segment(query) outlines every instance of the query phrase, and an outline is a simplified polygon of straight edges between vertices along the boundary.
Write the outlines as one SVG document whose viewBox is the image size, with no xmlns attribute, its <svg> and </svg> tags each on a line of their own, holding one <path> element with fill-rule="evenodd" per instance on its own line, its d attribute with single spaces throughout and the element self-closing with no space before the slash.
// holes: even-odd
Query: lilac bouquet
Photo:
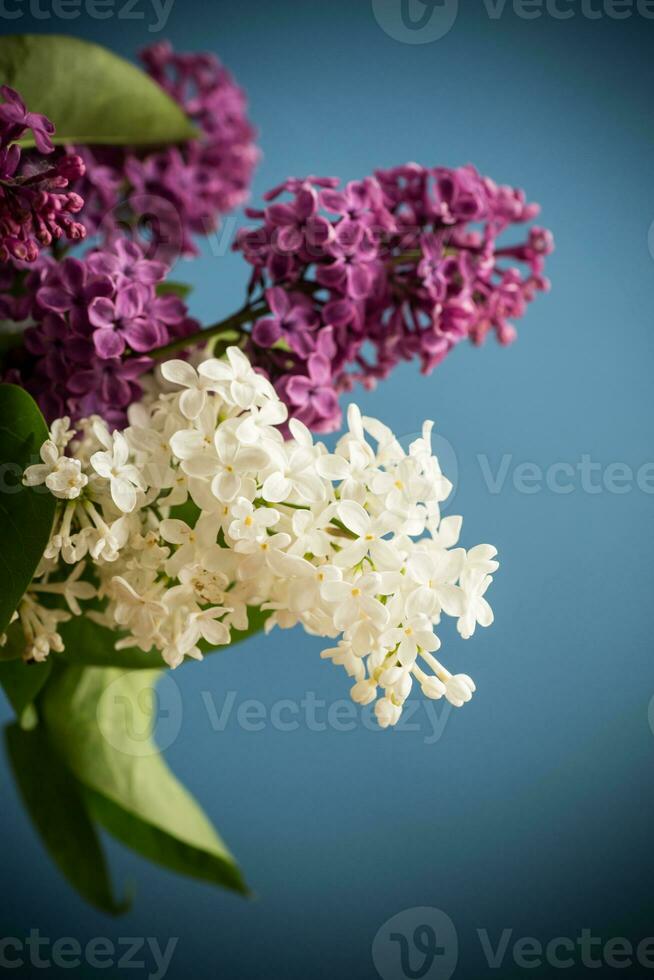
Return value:
<svg viewBox="0 0 654 980">
<path fill-rule="evenodd" d="M 340 394 L 379 383 L 401 362 L 414 360 L 428 374 L 465 338 L 479 346 L 492 331 L 501 345 L 512 342 L 528 303 L 548 286 L 543 265 L 554 244 L 548 231 L 531 223 L 539 211 L 521 191 L 484 177 L 473 167 L 403 165 L 345 183 L 330 177 L 289 178 L 266 194 L 263 208 L 248 208 L 232 247 L 244 260 L 243 306 L 203 328 L 188 312 L 187 288 L 170 278 L 176 258 L 196 254 L 198 237 L 215 231 L 223 215 L 244 203 L 259 155 L 243 92 L 213 55 L 179 55 L 163 43 L 141 53 L 144 72 L 98 47 L 67 38 L 34 36 L 0 39 L 0 69 L 15 85 L 0 87 L 0 370 L 0 460 L 9 479 L 0 507 L 7 586 L 0 600 L 0 682 L 18 717 L 6 733 L 9 756 L 21 793 L 47 848 L 74 886 L 90 901 L 107 911 L 120 911 L 101 852 L 98 827 L 168 867 L 244 893 L 246 886 L 234 858 L 162 759 L 152 737 L 150 702 L 161 673 L 260 631 L 298 626 L 327 643 L 320 656 L 347 672 L 352 700 L 386 728 L 397 724 L 412 689 L 462 708 L 477 690 L 468 674 L 451 672 L 437 656 L 441 618 L 452 617 L 463 640 L 494 622 L 486 595 L 499 562 L 489 544 L 460 547 L 462 518 L 441 513 L 452 487 L 432 451 L 430 421 L 406 451 L 387 426 L 349 406 L 346 429 L 331 452 L 315 435 L 341 427 Z M 119 106 L 112 114 L 79 97 L 75 71 L 98 76 L 98 104 Z M 43 59 L 58 67 L 53 91 L 29 89 Z M 58 798 L 66 786 L 66 812 L 55 806 L 43 822 L 43 794 Z M 118 708 L 126 705 L 147 737 L 136 739 Z"/>
</svg>

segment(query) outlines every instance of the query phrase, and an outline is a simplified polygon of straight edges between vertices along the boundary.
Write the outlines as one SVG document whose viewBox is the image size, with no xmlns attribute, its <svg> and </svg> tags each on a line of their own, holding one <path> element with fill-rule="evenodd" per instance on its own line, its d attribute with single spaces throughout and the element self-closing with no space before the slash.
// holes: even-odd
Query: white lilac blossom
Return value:
<svg viewBox="0 0 654 980">
<path fill-rule="evenodd" d="M 201 643 L 210 648 L 230 642 L 231 629 L 246 629 L 249 609 L 260 606 L 269 612 L 265 630 L 301 624 L 308 633 L 330 639 L 322 657 L 344 667 L 353 682 L 351 696 L 358 704 L 372 704 L 381 727 L 396 724 L 415 680 L 425 696 L 460 706 L 471 698 L 476 686 L 466 674 L 452 675 L 434 655 L 441 645 L 435 630 L 444 615 L 455 618 L 462 638 L 493 621 L 484 594 L 498 565 L 493 547 L 481 544 L 468 551 L 458 546 L 462 518 L 440 516 L 440 506 L 452 489 L 431 452 L 431 421 L 405 452 L 388 427 L 350 407 L 347 430 L 331 453 L 297 420 L 291 420 L 288 439 L 279 430 L 288 413 L 269 381 L 254 371 L 240 349 L 230 348 L 224 360 L 208 359 L 194 368 L 172 361 L 162 367 L 168 390 L 156 390 L 130 409 L 129 427 L 111 433 L 97 416 L 80 422 L 74 439 L 66 419 L 57 421 L 41 452 L 42 462 L 25 470 L 26 484 L 44 484 L 59 501 L 51 539 L 37 577 L 17 611 L 28 641 L 28 655 L 39 659 L 64 647 L 57 624 L 83 612 L 83 603 L 93 599 L 92 618 L 117 631 L 117 663 L 124 648 L 159 651 L 171 667 L 201 656 Z M 54 612 L 38 603 L 41 593 L 60 594 L 68 609 Z M 173 508 L 190 501 L 194 516 L 184 518 Z"/>
</svg>

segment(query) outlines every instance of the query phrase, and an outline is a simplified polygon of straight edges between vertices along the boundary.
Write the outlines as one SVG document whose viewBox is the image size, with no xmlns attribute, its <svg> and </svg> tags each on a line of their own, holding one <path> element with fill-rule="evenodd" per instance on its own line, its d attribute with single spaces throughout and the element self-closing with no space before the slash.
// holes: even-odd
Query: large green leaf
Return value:
<svg viewBox="0 0 654 980">
<path fill-rule="evenodd" d="M 162 145 L 188 140 L 197 134 L 184 112 L 170 96 L 140 69 L 101 46 L 71 36 L 25 34 L 0 37 L 0 83 L 7 84 L 18 91 L 30 111 L 44 113 L 56 125 L 55 144 Z M 31 134 L 26 134 L 24 145 L 32 146 Z"/>
<path fill-rule="evenodd" d="M 158 711 L 158 698 L 153 690 L 161 671 L 125 671 L 114 669 L 69 667 L 58 669 L 45 690 L 41 702 L 46 725 L 60 756 L 88 792 L 88 802 L 94 815 L 114 836 L 145 857 L 173 870 L 243 893 L 247 892 L 238 866 L 200 807 L 172 773 L 157 748 L 152 735 Z M 173 700 L 162 713 L 167 729 L 169 744 L 176 736 L 181 720 L 181 704 Z"/>
<path fill-rule="evenodd" d="M 25 466 L 38 460 L 38 450 L 48 436 L 47 426 L 36 404 L 27 392 L 17 386 L 4 384 L 0 388 L 0 527 L 2 531 L 2 544 L 0 551 L 0 634 L 5 631 L 12 615 L 31 580 L 45 548 L 50 534 L 56 503 L 55 498 L 44 488 L 27 488 L 22 486 L 21 479 Z"/>
<path fill-rule="evenodd" d="M 104 855 L 98 835 L 89 815 L 83 788 L 58 758 L 43 727 L 25 732 L 15 723 L 6 729 L 6 744 L 11 766 L 25 806 L 48 852 L 70 883 L 85 899 L 104 911 L 114 914 L 124 911 L 126 904 L 115 902 Z"/>
<path fill-rule="evenodd" d="M 0 684 L 16 714 L 19 719 L 27 707 L 34 702 L 37 696 L 45 684 L 52 668 L 52 660 L 47 660 L 41 663 L 31 662 L 26 663 L 22 660 L 0 661 Z"/>
<path fill-rule="evenodd" d="M 64 652 L 57 655 L 58 660 L 67 664 L 147 670 L 166 666 L 158 651 L 154 650 L 145 652 L 137 648 L 115 650 L 115 643 L 121 634 L 100 626 L 85 616 L 77 616 L 60 626 L 60 633 L 66 646 Z M 249 628 L 244 631 L 232 630 L 231 645 L 240 642 L 261 631 L 267 618 L 271 614 L 252 607 L 249 611 Z M 219 652 L 227 647 L 212 647 L 201 640 L 200 646 L 205 654 Z"/>
</svg>

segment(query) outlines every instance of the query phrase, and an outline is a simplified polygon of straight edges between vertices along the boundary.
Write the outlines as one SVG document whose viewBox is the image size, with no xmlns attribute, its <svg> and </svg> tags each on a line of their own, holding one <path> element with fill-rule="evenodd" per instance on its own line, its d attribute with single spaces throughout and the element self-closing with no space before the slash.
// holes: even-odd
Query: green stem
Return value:
<svg viewBox="0 0 654 980">
<path fill-rule="evenodd" d="M 270 312 L 270 308 L 264 298 L 260 296 L 256 300 L 249 302 L 238 312 L 213 325 L 181 338 L 150 352 L 148 356 L 158 360 L 198 344 L 203 344 L 212 338 L 233 330 L 240 335 L 239 340 L 247 335 L 247 331 L 241 329 L 243 325 L 249 323 Z M 304 292 L 312 295 L 318 292 L 323 288 L 320 283 L 307 280 L 303 280 L 288 285 L 289 289 Z M 409 261 L 414 262 L 420 258 L 422 253 L 418 250 L 412 250 L 393 257 L 388 260 L 390 265 L 402 264 Z M 128 357 L 134 356 L 134 352 L 129 352 Z"/>
<path fill-rule="evenodd" d="M 234 331 L 239 334 L 245 335 L 247 331 L 241 329 L 244 324 L 251 322 L 269 311 L 268 303 L 256 301 L 248 304 L 236 313 L 215 324 L 194 333 L 178 339 L 168 344 L 150 352 L 148 356 L 160 359 L 200 343 L 204 343 L 213 338 L 230 331 Z"/>
</svg>

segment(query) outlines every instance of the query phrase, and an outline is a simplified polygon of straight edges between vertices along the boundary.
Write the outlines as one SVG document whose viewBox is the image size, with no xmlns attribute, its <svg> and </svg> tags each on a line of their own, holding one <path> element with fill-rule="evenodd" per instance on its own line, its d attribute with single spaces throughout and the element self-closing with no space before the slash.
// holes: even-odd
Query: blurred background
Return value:
<svg viewBox="0 0 654 980">
<path fill-rule="evenodd" d="M 511 349 L 460 347 L 428 378 L 406 364 L 374 392 L 355 392 L 359 405 L 408 437 L 428 418 L 436 419 L 444 468 L 457 484 L 448 512 L 464 514 L 463 545 L 487 541 L 499 547 L 501 566 L 489 594 L 497 622 L 467 642 L 442 628 L 444 661 L 477 681 L 477 696 L 460 711 L 416 700 L 413 713 L 398 730 L 379 731 L 364 717 L 338 713 L 350 687 L 344 672 L 319 659 L 322 644 L 298 631 L 253 639 L 174 674 L 183 709 L 164 743 L 170 764 L 201 802 L 242 865 L 256 898 L 248 901 L 161 870 L 107 841 L 117 889 L 133 884 L 136 900 L 125 918 L 112 920 L 83 904 L 51 865 L 23 810 L 3 757 L 0 831 L 4 843 L 0 935 L 91 938 L 156 937 L 162 947 L 177 937 L 167 977 L 352 978 L 551 976 L 569 956 L 575 978 L 595 964 L 620 964 L 619 937 L 636 945 L 654 932 L 651 911 L 654 721 L 651 625 L 654 430 L 652 379 L 654 280 L 654 144 L 652 132 L 654 5 L 603 0 L 424 5 L 420 0 L 173 1 L 168 9 L 149 0 L 101 6 L 13 0 L 0 11 L 3 32 L 65 32 L 99 42 L 130 58 L 142 46 L 168 37 L 179 50 L 213 50 L 247 91 L 263 154 L 251 199 L 290 175 L 325 174 L 351 179 L 407 161 L 454 166 L 470 162 L 498 181 L 520 186 L 543 207 L 539 222 L 553 230 L 557 247 L 546 268 L 554 288 L 530 307 Z M 215 241 L 197 260 L 180 262 L 173 277 L 193 284 L 190 311 L 208 324 L 235 310 L 243 301 L 248 268 Z M 524 936 L 543 944 L 564 936 L 564 945 L 524 960 Z M 415 931 L 432 916 L 440 946 L 433 956 Z M 157 974 L 145 949 L 128 976 Z M 432 13 L 422 30 L 402 17 L 402 3 L 412 16 Z M 253 723 L 246 703 L 252 699 L 265 707 Z M 642 948 L 636 976 L 649 972 Z M 584 928 L 598 941 L 584 947 Z"/>
</svg>

